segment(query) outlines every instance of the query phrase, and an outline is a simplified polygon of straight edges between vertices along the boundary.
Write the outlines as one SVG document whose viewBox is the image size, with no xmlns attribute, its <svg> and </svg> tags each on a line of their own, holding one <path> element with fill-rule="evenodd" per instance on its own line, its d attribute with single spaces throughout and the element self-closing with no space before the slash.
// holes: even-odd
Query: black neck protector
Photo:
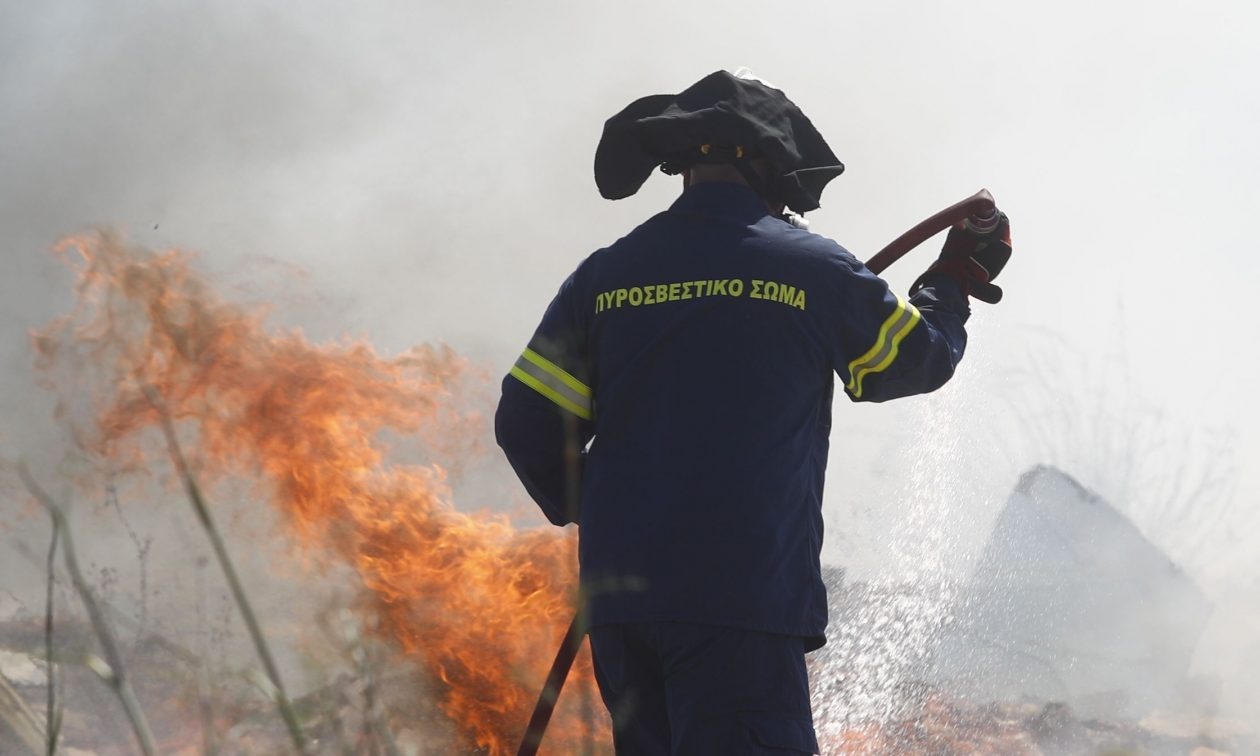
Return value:
<svg viewBox="0 0 1260 756">
<path fill-rule="evenodd" d="M 704 144 L 671 158 L 660 165 L 660 170 L 668 175 L 677 175 L 696 164 L 716 165 L 725 164 L 733 166 L 740 174 L 748 185 L 772 208 L 786 204 L 782 200 L 777 198 L 771 188 L 771 181 L 756 170 L 751 161 L 758 156 L 741 146 L 730 147 Z"/>
</svg>

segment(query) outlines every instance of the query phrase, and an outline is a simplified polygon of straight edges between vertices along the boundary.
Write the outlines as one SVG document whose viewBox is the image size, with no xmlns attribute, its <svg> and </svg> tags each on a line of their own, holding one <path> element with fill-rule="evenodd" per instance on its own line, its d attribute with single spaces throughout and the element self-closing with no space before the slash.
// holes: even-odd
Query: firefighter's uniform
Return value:
<svg viewBox="0 0 1260 756">
<path fill-rule="evenodd" d="M 956 282 L 933 276 L 907 300 L 898 296 L 840 245 L 775 217 L 756 193 L 742 184 L 714 182 L 693 185 L 670 207 L 615 243 L 588 256 L 561 287 L 525 351 L 504 380 L 496 434 L 514 468 L 551 523 L 579 523 L 581 576 L 587 595 L 602 685 L 615 672 L 599 654 L 599 638 L 609 632 L 640 632 L 645 623 L 677 623 L 680 628 L 742 631 L 798 641 L 807 651 L 822 645 L 828 610 L 819 566 L 824 523 L 821 510 L 835 376 L 852 401 L 878 401 L 933 391 L 949 379 L 963 354 L 968 303 Z M 813 737 L 806 699 L 803 712 L 750 716 L 752 737 L 808 752 Z M 724 677 L 711 679 L 713 698 L 723 698 Z M 678 742 L 674 731 L 674 753 L 702 753 Z M 758 703 L 732 701 L 734 709 L 763 709 Z"/>
</svg>

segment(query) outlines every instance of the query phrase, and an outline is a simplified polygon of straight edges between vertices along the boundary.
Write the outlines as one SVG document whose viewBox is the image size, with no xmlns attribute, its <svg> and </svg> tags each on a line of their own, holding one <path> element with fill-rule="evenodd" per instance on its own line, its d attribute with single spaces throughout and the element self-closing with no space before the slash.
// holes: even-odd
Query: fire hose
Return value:
<svg viewBox="0 0 1260 756">
<path fill-rule="evenodd" d="M 994 229 L 999 221 L 993 196 L 983 188 L 975 194 L 944 209 L 925 219 L 896 238 L 868 260 L 865 267 L 877 275 L 916 247 L 942 231 L 963 223 L 975 232 L 982 234 Z M 579 651 L 586 632 L 584 612 L 579 610 L 568 629 L 558 649 L 517 752 L 517 756 L 535 756 L 538 750 L 564 683 Z"/>
<path fill-rule="evenodd" d="M 993 230 L 999 221 L 993 196 L 984 188 L 977 193 L 942 210 L 922 221 L 895 239 L 866 262 L 866 267 L 874 273 L 879 274 L 911 250 L 938 233 L 960 223 L 966 223 L 979 234 Z"/>
</svg>

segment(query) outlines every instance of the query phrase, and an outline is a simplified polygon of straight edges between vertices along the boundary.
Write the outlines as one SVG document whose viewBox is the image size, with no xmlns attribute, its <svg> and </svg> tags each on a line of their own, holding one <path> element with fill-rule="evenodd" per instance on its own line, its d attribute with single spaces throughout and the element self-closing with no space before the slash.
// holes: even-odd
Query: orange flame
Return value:
<svg viewBox="0 0 1260 756">
<path fill-rule="evenodd" d="M 263 328 L 264 314 L 223 301 L 191 270 L 188 255 L 175 250 L 156 254 L 126 244 L 106 233 L 64 239 L 57 251 L 78 253 L 76 303 L 70 313 L 33 334 L 40 369 L 68 410 L 86 381 L 92 390 L 92 423 L 75 437 L 80 445 L 115 468 L 136 469 L 144 462 L 141 444 L 160 419 L 141 393 L 146 384 L 160 392 L 182 433 L 190 435 L 200 478 L 208 484 L 227 475 L 262 474 L 267 494 L 301 543 L 337 555 L 353 566 L 372 595 L 381 630 L 440 680 L 440 704 L 468 745 L 496 755 L 514 751 L 555 648 L 572 614 L 576 566 L 574 541 L 549 530 L 515 530 L 504 516 L 464 514 L 453 508 L 442 468 L 390 462 L 382 433 L 434 437 L 479 428 L 478 419 L 451 408 L 452 387 L 468 373 L 466 363 L 448 348 L 419 347 L 393 359 L 380 356 L 364 342 L 314 346 L 299 333 L 270 334 Z M 561 710 L 548 736 L 549 746 L 576 742 L 583 729 L 574 712 Z M 583 658 L 573 676 L 591 677 L 589 658 Z"/>
</svg>

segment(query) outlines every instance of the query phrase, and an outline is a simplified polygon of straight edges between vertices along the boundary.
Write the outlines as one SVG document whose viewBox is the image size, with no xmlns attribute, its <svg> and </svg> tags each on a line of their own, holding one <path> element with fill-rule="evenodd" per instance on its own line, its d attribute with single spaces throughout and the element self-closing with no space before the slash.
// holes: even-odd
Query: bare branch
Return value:
<svg viewBox="0 0 1260 756">
<path fill-rule="evenodd" d="M 62 507 L 53 500 L 34 479 L 24 463 L 19 463 L 18 471 L 22 481 L 30 492 L 48 511 L 54 522 L 54 528 L 60 532 L 64 547 L 64 557 L 71 580 L 87 611 L 96 636 L 106 657 L 105 663 L 110 672 L 108 676 L 102 676 L 119 699 L 129 720 L 138 743 L 145 756 L 151 756 L 156 753 L 152 733 L 131 687 L 112 631 L 100 606 L 95 599 L 88 584 L 80 570 L 70 528 Z"/>
<path fill-rule="evenodd" d="M 47 678 L 46 703 L 46 755 L 52 756 L 56 753 L 60 727 L 60 718 L 57 711 L 56 686 L 56 668 L 53 660 L 54 618 L 55 559 L 60 533 L 59 521 L 54 516 L 52 526 L 52 531 L 46 566 L 46 605 L 45 628 L 45 666 Z"/>
<path fill-rule="evenodd" d="M 299 753 L 306 753 L 307 741 L 283 684 L 280 674 L 253 609 L 198 484 L 190 470 L 176 435 L 170 414 L 160 395 L 153 387 L 146 385 L 142 388 L 147 399 L 157 412 L 172 460 L 200 523 L 205 531 L 244 621 L 267 676 L 267 689 L 285 723 L 294 746 Z"/>
</svg>

